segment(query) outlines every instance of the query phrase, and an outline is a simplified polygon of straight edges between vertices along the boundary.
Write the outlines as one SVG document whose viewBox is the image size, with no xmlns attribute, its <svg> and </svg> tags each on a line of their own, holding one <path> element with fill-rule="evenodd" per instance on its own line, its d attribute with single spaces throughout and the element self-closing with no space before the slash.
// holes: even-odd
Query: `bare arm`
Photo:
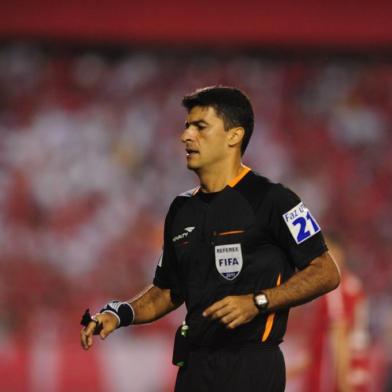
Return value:
<svg viewBox="0 0 392 392">
<path fill-rule="evenodd" d="M 171 297 L 170 289 L 162 289 L 155 286 L 151 285 L 138 295 L 128 301 L 135 311 L 135 315 L 134 324 L 141 324 L 151 322 L 160 318 L 180 306 L 182 303 L 174 303 Z"/>
<path fill-rule="evenodd" d="M 268 311 L 273 311 L 282 308 L 291 307 L 305 303 L 336 288 L 340 282 L 340 274 L 334 261 L 327 251 L 320 256 L 316 258 L 304 269 L 298 272 L 283 284 L 281 286 L 269 289 L 263 291 L 269 300 Z M 252 320 L 259 312 L 253 301 L 253 293 L 250 294 L 237 296 L 228 296 L 221 300 L 216 302 L 204 311 L 203 315 L 212 319 L 218 319 L 229 328 L 233 329 Z"/>
<path fill-rule="evenodd" d="M 263 291 L 266 294 L 269 301 L 268 310 L 275 310 L 280 308 L 296 306 L 310 301 L 321 295 L 333 290 L 340 284 L 340 273 L 334 261 L 329 252 L 326 252 L 313 260 L 308 267 L 298 272 L 280 286 L 275 288 L 267 289 Z"/>
<path fill-rule="evenodd" d="M 182 303 L 174 303 L 171 297 L 170 289 L 162 289 L 155 286 L 151 285 L 135 297 L 128 301 L 134 309 L 135 314 L 134 323 L 137 324 L 147 323 L 156 320 L 180 306 Z M 116 329 L 118 325 L 118 320 L 112 313 L 100 313 L 94 316 L 94 317 L 98 323 L 102 324 L 102 329 L 99 336 L 104 339 Z M 81 330 L 81 344 L 84 349 L 87 350 L 93 345 L 93 335 L 96 324 L 95 322 L 91 322 L 87 327 Z"/>
</svg>

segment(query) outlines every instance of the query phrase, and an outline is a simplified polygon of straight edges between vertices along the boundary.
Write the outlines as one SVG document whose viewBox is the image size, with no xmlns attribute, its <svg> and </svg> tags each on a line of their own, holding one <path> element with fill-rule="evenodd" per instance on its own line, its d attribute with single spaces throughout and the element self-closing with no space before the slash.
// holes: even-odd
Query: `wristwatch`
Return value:
<svg viewBox="0 0 392 392">
<path fill-rule="evenodd" d="M 254 302 L 257 308 L 261 311 L 263 311 L 267 309 L 269 302 L 267 296 L 263 293 L 262 292 L 254 295 Z"/>
</svg>

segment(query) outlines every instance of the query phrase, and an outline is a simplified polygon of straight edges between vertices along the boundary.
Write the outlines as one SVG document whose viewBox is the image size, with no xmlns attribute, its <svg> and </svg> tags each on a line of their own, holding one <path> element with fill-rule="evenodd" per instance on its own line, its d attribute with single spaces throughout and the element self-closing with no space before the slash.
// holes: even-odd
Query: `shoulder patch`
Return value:
<svg viewBox="0 0 392 392">
<path fill-rule="evenodd" d="M 298 245 L 310 238 L 321 230 L 320 227 L 306 206 L 301 202 L 287 212 L 282 215 L 285 222 L 288 227 L 291 234 Z"/>
</svg>

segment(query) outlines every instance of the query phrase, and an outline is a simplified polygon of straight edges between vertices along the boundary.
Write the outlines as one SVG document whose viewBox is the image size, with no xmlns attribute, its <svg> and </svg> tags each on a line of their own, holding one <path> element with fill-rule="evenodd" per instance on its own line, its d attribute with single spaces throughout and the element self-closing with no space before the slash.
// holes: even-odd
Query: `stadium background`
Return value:
<svg viewBox="0 0 392 392">
<path fill-rule="evenodd" d="M 194 3 L 113 1 L 87 2 L 2 1 L 0 7 L 0 391 L 116 391 L 159 392 L 170 391 L 176 370 L 170 365 L 173 331 L 183 316 L 180 311 L 152 325 L 121 330 L 105 344 L 98 342 L 88 354 L 80 349 L 78 339 L 80 313 L 88 306 L 95 310 L 110 298 L 129 298 L 151 281 L 161 247 L 163 217 L 173 196 L 195 185 L 196 178 L 186 170 L 183 150 L 178 140 L 183 124 L 184 112 L 180 105 L 180 97 L 198 87 L 219 83 L 239 86 L 249 94 L 256 111 L 256 129 L 244 163 L 277 181 L 284 182 L 300 194 L 324 227 L 342 233 L 352 269 L 363 281 L 369 301 L 371 391 L 385 391 L 392 354 L 391 259 L 392 245 L 392 64 L 390 59 L 392 39 L 392 6 L 386 1 L 327 2 L 311 1 L 240 2 L 209 2 L 202 0 Z M 294 312 L 285 344 L 288 363 L 298 361 L 307 342 L 308 324 L 304 322 L 312 310 L 312 303 Z M 288 391 L 301 390 L 301 376 L 289 381 Z"/>
</svg>

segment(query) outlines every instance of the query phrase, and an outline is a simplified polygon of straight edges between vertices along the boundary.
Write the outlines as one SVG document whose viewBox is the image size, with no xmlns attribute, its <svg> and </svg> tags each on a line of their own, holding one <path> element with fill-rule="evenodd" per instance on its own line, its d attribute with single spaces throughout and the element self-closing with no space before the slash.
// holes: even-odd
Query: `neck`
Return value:
<svg viewBox="0 0 392 392">
<path fill-rule="evenodd" d="M 200 180 L 201 191 L 207 193 L 218 192 L 222 190 L 227 186 L 230 181 L 242 173 L 245 167 L 240 160 L 238 160 L 231 163 L 223 162 L 212 167 L 200 169 L 196 172 Z"/>
</svg>

